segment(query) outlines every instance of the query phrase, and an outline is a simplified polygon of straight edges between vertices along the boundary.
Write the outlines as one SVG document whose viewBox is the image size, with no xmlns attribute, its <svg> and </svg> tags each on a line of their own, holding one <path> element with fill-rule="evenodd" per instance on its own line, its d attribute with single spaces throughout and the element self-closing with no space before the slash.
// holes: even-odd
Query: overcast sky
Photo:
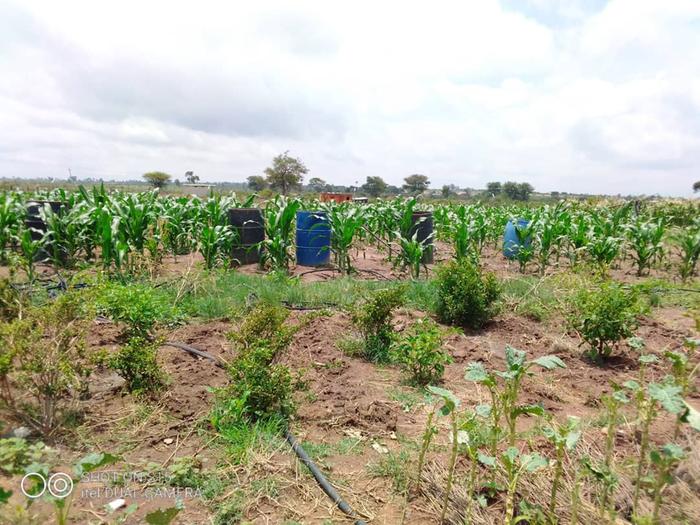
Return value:
<svg viewBox="0 0 700 525">
<path fill-rule="evenodd" d="M 69 166 L 77 177 L 133 179 L 150 170 L 164 170 L 180 178 L 190 169 L 209 181 L 240 180 L 263 171 L 273 156 L 286 150 L 304 160 L 313 176 L 343 185 L 377 174 L 395 185 L 412 172 L 429 175 L 433 187 L 449 184 L 478 188 L 493 180 L 530 181 L 538 191 L 692 195 L 692 183 L 700 178 L 700 0 L 489 0 L 445 2 L 331 1 L 258 2 L 62 1 L 0 1 L 0 177 L 67 176 Z"/>
</svg>

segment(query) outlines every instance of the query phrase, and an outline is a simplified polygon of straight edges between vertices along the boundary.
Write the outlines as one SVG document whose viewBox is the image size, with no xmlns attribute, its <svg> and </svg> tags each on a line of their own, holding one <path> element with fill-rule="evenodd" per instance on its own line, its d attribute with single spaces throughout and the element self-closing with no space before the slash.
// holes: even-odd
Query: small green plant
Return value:
<svg viewBox="0 0 700 525">
<path fill-rule="evenodd" d="M 438 300 L 436 313 L 441 322 L 462 327 L 479 328 L 494 316 L 496 312 L 496 302 L 500 294 L 500 287 L 494 275 L 490 273 L 483 274 L 478 267 L 466 259 L 450 261 L 438 269 L 436 283 Z"/>
<path fill-rule="evenodd" d="M 140 284 L 129 284 L 125 285 L 114 283 L 105 283 L 98 292 L 96 302 L 99 311 L 107 315 L 117 322 L 122 322 L 127 325 L 126 332 L 127 337 L 138 337 L 146 339 L 152 339 L 157 324 L 173 322 L 178 318 L 178 313 L 167 301 L 165 297 L 157 293 L 155 289 L 149 286 Z"/>
<path fill-rule="evenodd" d="M 479 459 L 481 463 L 490 468 L 498 468 L 505 474 L 507 481 L 507 488 L 504 523 L 509 525 L 525 519 L 521 517 L 516 521 L 514 521 L 515 507 L 515 498 L 517 491 L 518 482 L 523 473 L 532 473 L 548 466 L 548 461 L 544 457 L 536 453 L 526 454 L 521 455 L 520 451 L 515 447 L 511 446 L 497 458 L 492 456 L 479 455 Z"/>
<path fill-rule="evenodd" d="M 451 441 L 451 448 L 448 469 L 448 473 L 440 520 L 439 523 L 444 523 L 451 491 L 459 446 L 458 432 L 459 428 L 457 420 L 457 412 L 460 403 L 458 398 L 452 392 L 448 390 L 433 386 L 429 386 L 428 389 L 431 393 L 439 397 L 442 402 L 440 413 L 445 416 L 450 415 Z"/>
<path fill-rule="evenodd" d="M 393 330 L 391 323 L 393 312 L 404 303 L 405 290 L 402 286 L 376 291 L 365 303 L 355 309 L 352 315 L 352 321 L 359 330 L 363 339 L 365 358 L 373 362 L 388 362 Z"/>
<path fill-rule="evenodd" d="M 527 362 L 525 352 L 506 346 L 505 353 L 507 366 L 505 371 L 488 372 L 480 362 L 473 362 L 469 364 L 465 375 L 465 379 L 487 386 L 491 394 L 492 406 L 480 410 L 492 415 L 493 433 L 492 452 L 495 448 L 500 432 L 500 420 L 501 416 L 505 419 L 508 432 L 508 446 L 514 446 L 516 439 L 516 421 L 519 416 L 526 414 L 544 416 L 544 408 L 539 404 L 518 405 L 518 398 L 521 382 L 525 377 L 533 374 L 531 368 L 538 366 L 547 370 L 567 367 L 559 357 L 552 355 L 543 356 Z M 504 385 L 498 384 L 500 379 Z"/>
<path fill-rule="evenodd" d="M 617 385 L 613 385 L 613 392 L 609 395 L 602 396 L 601 400 L 606 410 L 606 418 L 607 422 L 604 458 L 603 462 L 593 463 L 589 458 L 585 458 L 582 465 L 586 471 L 601 487 L 599 494 L 599 511 L 601 519 L 605 519 L 607 514 L 612 511 L 609 507 L 610 500 L 619 480 L 613 464 L 613 455 L 616 435 L 619 422 L 619 415 L 621 407 L 629 403 L 629 399 Z"/>
<path fill-rule="evenodd" d="M 43 442 L 30 443 L 22 438 L 8 438 L 6 439 L 0 439 L 0 472 L 8 476 L 22 473 L 26 467 L 32 463 L 38 463 L 46 452 L 46 448 Z"/>
<path fill-rule="evenodd" d="M 682 387 L 676 384 L 673 378 L 669 376 L 661 383 L 650 382 L 644 389 L 643 384 L 632 380 L 625 382 L 624 386 L 632 391 L 637 402 L 637 426 L 640 437 L 640 445 L 639 460 L 637 466 L 633 504 L 633 512 L 637 513 L 639 497 L 645 473 L 647 455 L 649 448 L 649 433 L 651 425 L 657 416 L 660 407 L 678 418 L 685 412 L 685 404 L 681 396 Z"/>
<path fill-rule="evenodd" d="M 144 338 L 136 336 L 130 339 L 108 362 L 110 367 L 118 372 L 125 380 L 128 391 L 138 396 L 154 394 L 163 389 L 166 383 L 166 375 L 157 362 L 157 352 L 160 342 L 152 342 Z"/>
<path fill-rule="evenodd" d="M 459 423 L 458 440 L 461 452 L 465 453 L 470 461 L 469 473 L 467 477 L 466 485 L 467 491 L 467 505 L 465 515 L 471 517 L 473 503 L 475 499 L 477 483 L 480 448 L 488 443 L 489 438 L 487 429 L 482 424 L 480 417 L 474 413 L 470 413 Z M 481 496 L 479 496 L 480 501 L 483 501 Z"/>
<path fill-rule="evenodd" d="M 685 453 L 682 448 L 675 444 L 671 443 L 665 445 L 659 449 L 652 450 L 650 454 L 650 459 L 655 478 L 653 482 L 653 507 L 651 523 L 654 524 L 660 523 L 659 518 L 659 512 L 661 505 L 663 489 L 673 481 L 672 470 L 679 462 L 685 458 Z"/>
<path fill-rule="evenodd" d="M 220 505 L 214 518 L 214 525 L 234 525 L 242 522 L 245 516 L 244 507 L 245 509 L 245 498 L 242 491 L 236 491 L 226 502 Z"/>
<path fill-rule="evenodd" d="M 700 368 L 700 363 L 696 363 L 694 358 L 700 345 L 700 341 L 692 339 L 686 339 L 684 343 L 685 351 L 666 351 L 665 356 L 671 361 L 671 371 L 677 385 L 681 386 L 681 397 L 686 398 L 694 386 L 694 380 L 697 373 Z M 674 440 L 678 438 L 680 432 L 681 424 L 684 420 L 685 412 L 676 417 L 676 422 L 674 426 Z"/>
<path fill-rule="evenodd" d="M 452 362 L 451 356 L 442 349 L 443 334 L 439 326 L 430 319 L 422 319 L 413 323 L 392 346 L 391 356 L 393 361 L 399 363 L 408 375 L 410 383 L 419 386 L 439 383 L 444 373 L 445 365 Z"/>
<path fill-rule="evenodd" d="M 381 477 L 390 478 L 392 482 L 392 488 L 396 493 L 403 494 L 408 490 L 410 479 L 410 458 L 409 454 L 406 450 L 402 450 L 397 453 L 390 452 L 382 456 L 377 463 L 370 464 L 368 467 L 369 473 L 374 476 Z"/>
<path fill-rule="evenodd" d="M 637 290 L 627 290 L 621 285 L 611 281 L 601 283 L 597 289 L 592 291 L 587 288 L 580 289 L 573 297 L 573 310 L 568 319 L 570 325 L 590 347 L 591 355 L 594 359 L 607 359 L 617 346 L 620 340 L 633 336 L 638 323 L 637 319 L 643 310 Z"/>
<path fill-rule="evenodd" d="M 554 424 L 547 426 L 543 429 L 543 433 L 548 440 L 554 445 L 556 455 L 554 476 L 550 495 L 549 512 L 551 519 L 554 521 L 557 515 L 556 510 L 556 502 L 561 480 L 564 470 L 564 461 L 566 454 L 574 450 L 581 436 L 579 417 L 569 416 L 564 424 Z"/>
</svg>

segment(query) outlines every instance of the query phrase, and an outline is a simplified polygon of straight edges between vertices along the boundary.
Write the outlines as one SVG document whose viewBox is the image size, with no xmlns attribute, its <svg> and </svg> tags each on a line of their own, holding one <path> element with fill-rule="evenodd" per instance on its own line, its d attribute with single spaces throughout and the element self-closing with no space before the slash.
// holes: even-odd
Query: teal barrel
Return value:
<svg viewBox="0 0 700 525">
<path fill-rule="evenodd" d="M 261 255 L 260 243 L 265 240 L 265 234 L 263 216 L 262 211 L 258 208 L 233 208 L 228 210 L 228 221 L 235 233 L 236 237 L 232 254 L 233 265 L 236 266 L 259 263 Z"/>
<path fill-rule="evenodd" d="M 296 256 L 297 264 L 303 266 L 320 266 L 327 265 L 330 260 L 331 230 L 326 212 L 318 211 L 297 211 L 297 218 L 296 247 Z"/>
<path fill-rule="evenodd" d="M 503 255 L 507 258 L 512 260 L 516 258 L 520 247 L 521 246 L 518 237 L 515 226 L 512 221 L 508 221 L 505 228 L 503 247 Z M 528 227 L 529 221 L 525 219 L 518 219 L 517 222 L 520 227 Z M 525 247 L 529 247 L 531 243 L 531 239 L 528 235 L 524 243 Z"/>
</svg>

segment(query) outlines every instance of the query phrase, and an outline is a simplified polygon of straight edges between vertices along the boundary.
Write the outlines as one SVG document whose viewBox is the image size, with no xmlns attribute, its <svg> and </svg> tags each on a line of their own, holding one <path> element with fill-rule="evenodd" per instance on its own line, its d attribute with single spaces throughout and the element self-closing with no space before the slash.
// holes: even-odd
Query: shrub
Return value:
<svg viewBox="0 0 700 525">
<path fill-rule="evenodd" d="M 0 279 L 0 321 L 9 321 L 16 318 L 21 310 L 22 302 L 19 294 L 12 286 L 9 279 Z"/>
<path fill-rule="evenodd" d="M 392 329 L 391 322 L 393 311 L 404 304 L 405 287 L 396 287 L 375 292 L 365 303 L 355 309 L 352 315 L 352 321 L 359 330 L 363 338 L 365 358 L 373 362 L 387 362 L 389 358 L 389 351 L 392 340 Z"/>
<path fill-rule="evenodd" d="M 289 314 L 285 308 L 267 303 L 259 303 L 250 311 L 237 330 L 228 334 L 229 339 L 233 342 L 237 349 L 244 349 L 258 346 L 262 344 L 268 346 L 276 352 L 287 347 L 294 332 L 292 328 L 284 325 Z"/>
<path fill-rule="evenodd" d="M 436 309 L 439 320 L 445 323 L 463 327 L 479 328 L 496 314 L 496 302 L 500 294 L 500 287 L 495 277 L 492 273 L 483 274 L 477 266 L 467 260 L 455 260 L 439 268 L 437 274 L 436 283 L 438 296 Z"/>
<path fill-rule="evenodd" d="M 90 322 L 90 317 L 84 306 L 83 294 L 69 292 L 43 307 L 26 309 L 22 319 L 0 325 L 0 404 L 15 417 L 48 438 L 73 414 L 85 385 L 84 379 L 91 373 L 84 352 L 84 338 Z"/>
<path fill-rule="evenodd" d="M 395 361 L 400 364 L 409 376 L 411 383 L 421 386 L 440 383 L 444 373 L 445 365 L 452 362 L 451 356 L 442 349 L 443 334 L 439 326 L 430 319 L 423 319 L 415 322 L 392 347 L 392 356 Z"/>
<path fill-rule="evenodd" d="M 638 323 L 637 318 L 643 310 L 638 291 L 633 289 L 627 290 L 618 283 L 608 281 L 600 284 L 597 289 L 581 288 L 573 297 L 573 310 L 568 319 L 570 325 L 591 348 L 591 354 L 595 359 L 602 358 L 608 358 L 621 340 L 633 336 Z"/>
<path fill-rule="evenodd" d="M 237 349 L 237 355 L 228 368 L 231 378 L 231 384 L 227 387 L 219 390 L 217 403 L 211 418 L 213 426 L 219 430 L 224 427 L 237 424 L 241 421 L 254 421 L 276 417 L 286 418 L 294 412 L 294 405 L 292 395 L 297 386 L 297 382 L 286 365 L 273 364 L 274 356 L 289 345 L 294 329 L 284 325 L 289 312 L 278 306 L 262 303 L 255 306 L 237 330 L 228 335 Z"/>
<path fill-rule="evenodd" d="M 136 395 L 152 394 L 160 390 L 165 386 L 166 376 L 158 364 L 157 359 L 158 342 L 154 343 L 144 338 L 136 336 L 131 338 L 127 344 L 120 349 L 118 353 L 109 360 L 109 367 L 117 371 L 119 375 L 125 379 L 127 388 L 132 393 Z"/>
<path fill-rule="evenodd" d="M 294 405 L 292 395 L 296 386 L 296 382 L 287 366 L 279 364 L 271 364 L 276 352 L 272 347 L 261 345 L 243 350 L 231 363 L 229 370 L 233 383 L 225 390 L 226 397 L 241 400 L 238 414 L 232 414 L 234 418 L 239 417 L 253 421 L 278 416 L 285 418 L 294 413 Z"/>
<path fill-rule="evenodd" d="M 167 301 L 165 297 L 160 295 L 151 287 L 139 284 L 132 284 L 124 285 L 113 283 L 108 283 L 102 287 L 97 296 L 97 308 L 115 321 L 127 323 L 127 336 L 148 339 L 152 338 L 154 329 L 157 324 L 172 322 L 177 319 L 177 312 Z"/>
</svg>

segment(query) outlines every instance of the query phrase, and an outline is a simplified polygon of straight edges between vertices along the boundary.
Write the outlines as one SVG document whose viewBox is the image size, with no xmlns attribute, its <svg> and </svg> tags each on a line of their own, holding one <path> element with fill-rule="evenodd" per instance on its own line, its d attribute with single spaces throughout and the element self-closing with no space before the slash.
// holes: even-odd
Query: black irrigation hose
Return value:
<svg viewBox="0 0 700 525">
<path fill-rule="evenodd" d="M 366 525 L 366 522 L 358 518 L 354 510 L 341 497 L 334 488 L 328 481 L 301 446 L 291 432 L 285 429 L 285 438 L 297 455 L 300 460 L 310 471 L 319 485 L 330 499 L 334 502 L 339 509 L 354 520 L 355 525 Z"/>
<path fill-rule="evenodd" d="M 358 518 L 356 513 L 348 503 L 344 501 L 299 443 L 294 436 L 289 430 L 285 430 L 284 434 L 286 440 L 301 462 L 307 467 L 314 477 L 319 485 L 326 494 L 342 512 L 354 520 L 354 525 L 366 525 L 366 522 Z M 181 349 L 193 355 L 210 360 L 217 366 L 225 369 L 225 365 L 220 359 L 209 353 L 179 342 L 166 341 L 162 346 L 170 346 Z"/>
</svg>

